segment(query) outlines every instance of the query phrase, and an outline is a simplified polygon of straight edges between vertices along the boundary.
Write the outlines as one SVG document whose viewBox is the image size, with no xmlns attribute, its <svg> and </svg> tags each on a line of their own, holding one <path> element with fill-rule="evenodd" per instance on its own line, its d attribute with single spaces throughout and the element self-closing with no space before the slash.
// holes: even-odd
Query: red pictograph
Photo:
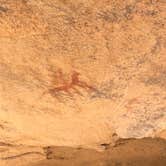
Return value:
<svg viewBox="0 0 166 166">
<path fill-rule="evenodd" d="M 72 72 L 70 76 L 70 79 L 65 79 L 65 77 L 62 71 L 60 70 L 56 72 L 54 84 L 53 86 L 54 86 L 53 88 L 49 89 L 49 93 L 53 96 L 55 97 L 62 93 L 66 93 L 64 94 L 67 95 L 73 96 L 75 94 L 83 96 L 82 92 L 85 91 L 88 93 L 93 92 L 91 91 L 96 91 L 96 89 L 92 86 L 87 83 L 88 82 L 82 81 L 81 81 L 79 77 L 80 75 L 81 74 L 75 71 Z M 58 84 L 60 85 L 57 85 Z"/>
</svg>

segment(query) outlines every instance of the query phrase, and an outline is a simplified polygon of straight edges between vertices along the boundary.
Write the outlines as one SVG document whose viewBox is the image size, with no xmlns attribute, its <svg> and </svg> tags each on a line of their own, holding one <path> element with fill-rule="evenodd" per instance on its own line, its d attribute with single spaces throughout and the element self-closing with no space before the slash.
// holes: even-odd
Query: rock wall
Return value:
<svg viewBox="0 0 166 166">
<path fill-rule="evenodd" d="M 166 130 L 166 58 L 165 54 L 166 50 L 166 30 L 165 25 L 166 5 L 163 0 L 104 0 L 100 1 L 96 0 L 17 0 L 8 0 L 4 1 L 0 0 L 0 141 L 6 143 L 42 146 L 50 145 L 83 147 L 96 148 L 101 144 L 113 142 L 115 134 L 119 137 L 128 138 L 133 137 L 137 138 L 150 136 L 154 136 L 158 133 Z"/>
</svg>

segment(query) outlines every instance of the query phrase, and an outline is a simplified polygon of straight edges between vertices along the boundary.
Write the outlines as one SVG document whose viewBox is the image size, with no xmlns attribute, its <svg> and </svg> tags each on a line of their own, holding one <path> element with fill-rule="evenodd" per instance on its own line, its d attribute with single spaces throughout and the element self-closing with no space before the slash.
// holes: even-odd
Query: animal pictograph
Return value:
<svg viewBox="0 0 166 166">
<path fill-rule="evenodd" d="M 53 84 L 54 87 L 50 89 L 49 88 L 49 92 L 52 96 L 56 97 L 64 95 L 67 96 L 73 97 L 75 95 L 83 96 L 83 92 L 89 93 L 97 90 L 95 88 L 87 83 L 87 82 L 80 80 L 79 75 L 80 77 L 80 73 L 76 71 L 73 71 L 71 74 L 69 79 L 65 79 L 65 77 L 64 73 L 60 70 L 56 73 L 55 78 L 55 80 Z M 58 84 L 60 85 L 55 85 Z"/>
</svg>

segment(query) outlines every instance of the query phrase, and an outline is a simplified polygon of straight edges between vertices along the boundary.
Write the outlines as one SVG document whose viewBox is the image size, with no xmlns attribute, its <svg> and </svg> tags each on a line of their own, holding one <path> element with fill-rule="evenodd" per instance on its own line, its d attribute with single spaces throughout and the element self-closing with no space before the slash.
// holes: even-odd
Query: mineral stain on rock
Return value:
<svg viewBox="0 0 166 166">
<path fill-rule="evenodd" d="M 0 6 L 0 14 L 1 12 L 4 13 L 8 11 L 8 9 L 7 8 Z"/>
</svg>

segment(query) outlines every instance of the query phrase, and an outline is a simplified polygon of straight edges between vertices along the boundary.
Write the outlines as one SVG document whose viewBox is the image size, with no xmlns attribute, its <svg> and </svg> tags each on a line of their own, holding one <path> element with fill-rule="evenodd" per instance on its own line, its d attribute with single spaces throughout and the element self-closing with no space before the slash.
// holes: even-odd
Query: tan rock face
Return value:
<svg viewBox="0 0 166 166">
<path fill-rule="evenodd" d="M 103 143 L 111 142 L 113 133 L 117 133 L 118 137 L 141 137 L 152 136 L 166 128 L 166 63 L 165 16 L 166 6 L 164 1 L 136 0 L 119 1 L 75 0 L 20 0 L 12 1 L 8 0 L 4 1 L 0 1 L 0 141 L 17 144 L 34 145 L 49 145 L 95 147 Z"/>
<path fill-rule="evenodd" d="M 82 166 L 86 165 L 99 166 L 105 166 L 112 165 L 110 166 L 124 165 L 128 166 L 132 165 L 139 166 L 166 166 L 166 140 L 157 138 L 143 138 L 141 139 L 119 139 L 114 147 L 107 146 L 107 148 L 102 152 L 98 152 L 93 149 L 89 149 L 66 147 L 55 147 L 57 146 L 49 147 L 35 147 L 29 146 L 19 145 L 3 144 L 3 147 L 0 147 L 0 162 L 1 166 L 14 166 L 12 165 L 22 166 L 69 166 L 67 165 L 74 166 Z"/>
</svg>

